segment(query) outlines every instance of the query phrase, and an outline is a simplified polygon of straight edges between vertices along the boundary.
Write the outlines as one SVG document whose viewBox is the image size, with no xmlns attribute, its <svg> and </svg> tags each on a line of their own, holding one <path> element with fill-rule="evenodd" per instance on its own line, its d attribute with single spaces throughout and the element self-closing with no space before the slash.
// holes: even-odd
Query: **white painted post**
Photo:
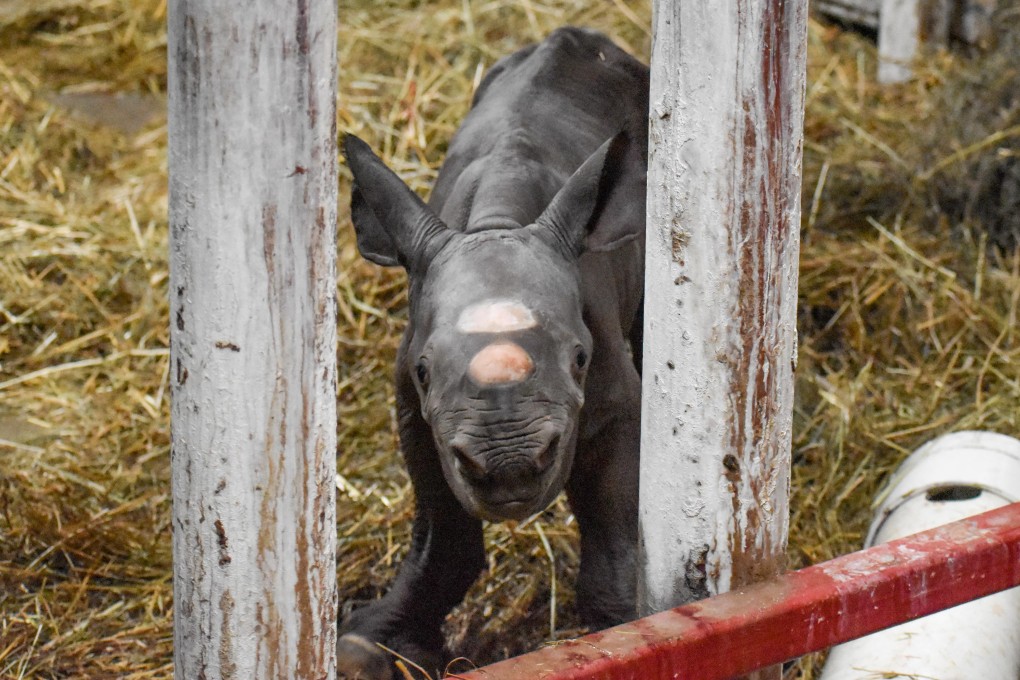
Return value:
<svg viewBox="0 0 1020 680">
<path fill-rule="evenodd" d="M 988 40 L 991 34 L 994 15 L 999 3 L 998 0 L 956 0 L 956 9 L 952 12 L 953 24 L 950 29 L 951 36 L 971 45 L 980 45 Z"/>
<path fill-rule="evenodd" d="M 878 80 L 882 83 L 897 83 L 910 79 L 912 72 L 911 63 L 918 55 L 918 50 L 922 43 L 935 46 L 947 44 L 950 38 L 972 45 L 980 45 L 988 39 L 992 26 L 992 20 L 999 0 L 814 0 L 814 6 L 819 13 L 845 21 L 874 29 L 878 32 L 879 56 Z"/>
<path fill-rule="evenodd" d="M 954 6 L 966 4 L 963 0 L 882 0 L 878 18 L 878 49 L 879 57 L 877 79 L 881 84 L 893 84 L 907 81 L 912 77 L 914 60 L 918 57 L 921 44 L 933 46 L 946 44 L 950 35 L 951 16 L 954 12 Z"/>
<path fill-rule="evenodd" d="M 879 57 L 877 78 L 880 83 L 889 84 L 905 82 L 912 76 L 912 63 L 917 54 L 919 43 L 920 20 L 919 11 L 919 0 L 883 0 L 879 14 L 878 47 Z"/>
<path fill-rule="evenodd" d="M 334 482 L 336 349 L 335 299 L 336 145 L 336 2 L 303 0 L 171 0 L 168 13 L 172 446 L 175 677 L 183 680 L 231 678 L 333 678 L 336 616 Z"/>
<path fill-rule="evenodd" d="M 783 568 L 787 534 L 796 319 L 803 111 L 806 66 L 807 0 L 721 0 L 712 3 L 656 1 L 654 6 L 651 92 L 640 506 L 641 568 L 639 603 L 644 615 L 778 574 Z"/>
</svg>

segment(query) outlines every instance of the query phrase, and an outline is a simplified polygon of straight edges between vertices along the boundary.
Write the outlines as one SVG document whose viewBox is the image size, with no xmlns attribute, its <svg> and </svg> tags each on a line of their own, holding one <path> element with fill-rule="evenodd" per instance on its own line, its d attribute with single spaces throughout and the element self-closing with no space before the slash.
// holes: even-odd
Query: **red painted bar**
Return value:
<svg viewBox="0 0 1020 680">
<path fill-rule="evenodd" d="M 737 590 L 488 666 L 466 674 L 449 676 L 469 680 L 724 680 L 1019 585 L 1020 581 L 1020 502 L 977 516 L 787 574 L 777 579 Z"/>
</svg>

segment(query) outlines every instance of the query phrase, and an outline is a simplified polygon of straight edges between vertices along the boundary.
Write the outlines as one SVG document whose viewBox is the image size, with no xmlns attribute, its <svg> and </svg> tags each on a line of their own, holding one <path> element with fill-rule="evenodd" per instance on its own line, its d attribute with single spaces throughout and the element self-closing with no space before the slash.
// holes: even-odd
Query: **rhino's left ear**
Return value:
<svg viewBox="0 0 1020 680">
<path fill-rule="evenodd" d="M 351 214 L 356 233 L 359 251 L 366 259 L 385 266 L 401 265 L 412 274 L 423 269 L 434 254 L 451 236 L 451 232 L 417 195 L 371 151 L 368 145 L 354 135 L 348 134 L 343 139 L 343 151 L 354 180 L 351 196 Z"/>
<path fill-rule="evenodd" d="M 645 149 L 633 140 L 630 132 L 622 131 L 598 148 L 574 173 L 556 195 L 536 222 L 536 227 L 555 236 L 556 244 L 567 254 L 578 256 L 585 251 L 609 251 L 640 237 L 644 232 L 646 190 Z"/>
</svg>

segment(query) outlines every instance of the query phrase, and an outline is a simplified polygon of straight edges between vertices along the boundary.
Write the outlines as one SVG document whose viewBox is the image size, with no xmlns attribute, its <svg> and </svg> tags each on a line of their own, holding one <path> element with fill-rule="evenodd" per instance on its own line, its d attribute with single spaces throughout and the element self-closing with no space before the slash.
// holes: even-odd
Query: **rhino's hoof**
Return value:
<svg viewBox="0 0 1020 680">
<path fill-rule="evenodd" d="M 337 673 L 338 679 L 347 680 L 391 680 L 394 676 L 394 666 L 391 656 L 372 641 L 357 634 L 350 633 L 341 636 L 337 642 Z"/>
</svg>

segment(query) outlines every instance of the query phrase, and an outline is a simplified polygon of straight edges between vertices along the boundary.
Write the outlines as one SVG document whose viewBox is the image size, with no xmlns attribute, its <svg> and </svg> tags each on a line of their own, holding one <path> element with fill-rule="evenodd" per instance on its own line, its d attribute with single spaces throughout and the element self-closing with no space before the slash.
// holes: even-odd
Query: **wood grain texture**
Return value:
<svg viewBox="0 0 1020 680">
<path fill-rule="evenodd" d="M 239 8 L 235 3 L 179 0 L 168 5 L 172 445 L 175 678 L 333 678 L 336 614 L 335 555 L 336 340 L 335 310 L 337 165 L 335 117 L 336 87 L 336 4 L 327 2 L 254 0 Z"/>
<path fill-rule="evenodd" d="M 641 479 L 641 557 L 640 612 L 648 614 L 774 576 L 782 571 L 787 537 L 800 210 L 800 176 L 806 58 L 807 4 L 804 0 L 730 0 L 713 4 L 656 2 L 653 13 L 654 35 L 652 60 Z"/>
</svg>

